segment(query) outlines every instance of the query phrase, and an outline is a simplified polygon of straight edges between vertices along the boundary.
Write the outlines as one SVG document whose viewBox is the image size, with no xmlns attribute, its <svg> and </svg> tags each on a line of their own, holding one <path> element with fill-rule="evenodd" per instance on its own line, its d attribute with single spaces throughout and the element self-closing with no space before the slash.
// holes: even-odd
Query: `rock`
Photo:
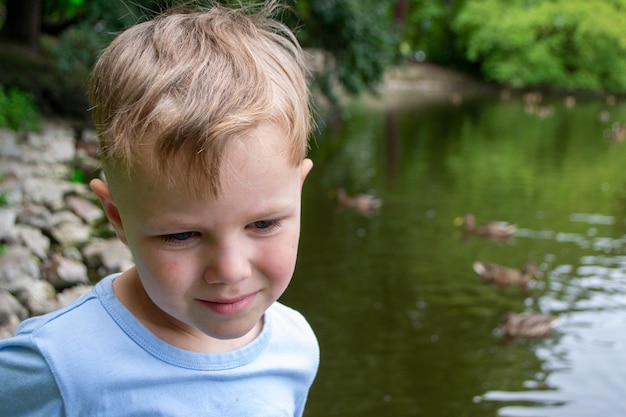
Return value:
<svg viewBox="0 0 626 417">
<path fill-rule="evenodd" d="M 92 234 L 92 228 L 88 225 L 84 224 L 77 216 L 70 212 L 63 212 L 64 216 L 61 216 L 56 214 L 51 218 L 52 226 L 50 232 L 53 238 L 63 246 L 73 246 L 87 242 L 90 238 Z"/>
<path fill-rule="evenodd" d="M 112 228 L 103 222 L 105 213 L 96 202 L 97 198 L 85 183 L 74 182 L 102 175 L 97 154 L 98 145 L 95 130 L 85 129 L 78 133 L 71 122 L 45 120 L 41 133 L 23 132 L 19 133 L 0 128 L 0 244 L 0 339 L 12 336 L 20 322 L 30 316 L 47 313 L 70 303 L 92 288 L 89 277 L 97 281 L 98 276 L 125 270 L 132 266 L 132 257 L 128 248 L 117 239 L 106 240 L 95 236 L 111 236 Z"/>
<path fill-rule="evenodd" d="M 0 208 L 0 241 L 14 241 L 16 237 L 15 228 L 15 223 L 17 215 L 15 211 L 11 209 Z"/>
<path fill-rule="evenodd" d="M 30 316 L 35 316 L 44 314 L 56 310 L 59 306 L 56 296 L 56 291 L 53 285 L 48 282 L 43 280 L 39 280 L 34 282 L 28 286 L 16 291 L 16 297 L 19 302 L 27 308 Z"/>
<path fill-rule="evenodd" d="M 22 320 L 26 319 L 28 316 L 28 312 L 12 294 L 7 291 L 0 290 L 0 326 L 5 326 L 11 322 L 11 316 L 15 316 L 17 319 Z"/>
<path fill-rule="evenodd" d="M 35 228 L 51 231 L 51 220 L 52 214 L 49 209 L 42 205 L 27 203 L 22 208 L 18 214 L 17 221 L 22 224 L 29 225 Z"/>
<path fill-rule="evenodd" d="M 6 168 L 6 164 L 1 160 L 2 164 L 0 164 L 0 199 L 9 207 L 18 207 L 23 202 L 23 195 L 21 182 L 10 173 Z"/>
<path fill-rule="evenodd" d="M 56 241 L 65 246 L 75 245 L 87 242 L 91 235 L 91 228 L 85 225 L 72 223 L 67 222 L 62 224 L 53 230 L 52 231 L 52 235 Z"/>
<path fill-rule="evenodd" d="M 104 213 L 101 208 L 90 201 L 84 198 L 75 195 L 71 195 L 66 198 L 66 203 L 69 208 L 77 215 L 83 220 L 91 226 L 104 217 Z"/>
<path fill-rule="evenodd" d="M 20 246 L 10 246 L 8 252 L 0 256 L 0 290 L 4 290 L 14 292 L 31 284 L 40 278 L 40 273 L 38 264 L 33 258 L 27 248 Z"/>
<path fill-rule="evenodd" d="M 82 224 L 82 220 L 74 212 L 64 209 L 60 210 L 56 210 L 49 218 L 48 229 L 52 230 L 60 225 L 64 223 L 78 224 Z"/>
<path fill-rule="evenodd" d="M 3 339 L 11 337 L 15 334 L 16 330 L 21 322 L 22 320 L 15 315 L 10 315 L 7 323 L 3 325 L 0 325 L 0 339 Z"/>
<path fill-rule="evenodd" d="M 42 260 L 47 257 L 50 246 L 50 239 L 42 233 L 40 229 L 30 226 L 21 224 L 15 226 L 18 241 L 24 245 L 34 254 Z"/>
<path fill-rule="evenodd" d="M 45 205 L 47 207 L 53 210 L 58 210 L 64 208 L 64 195 L 71 190 L 71 185 L 63 181 L 50 178 L 26 178 L 24 182 L 24 200 L 37 204 Z"/>
<path fill-rule="evenodd" d="M 33 161 L 40 163 L 44 162 L 49 163 L 66 163 L 70 162 L 74 159 L 76 152 L 76 145 L 75 134 L 73 130 L 70 126 L 65 126 L 59 123 L 49 121 L 45 121 L 43 129 L 40 133 L 30 131 L 27 137 L 28 150 L 34 151 L 39 157 Z M 26 156 L 22 155 L 22 159 L 29 162 Z"/>
<path fill-rule="evenodd" d="M 21 156 L 21 150 L 18 144 L 18 138 L 17 133 L 9 129 L 5 128 L 0 128 L 0 154 L 5 158 L 10 159 L 19 160 Z"/>
<path fill-rule="evenodd" d="M 41 269 L 43 274 L 47 281 L 57 289 L 64 289 L 79 284 L 85 284 L 88 282 L 87 267 L 81 262 L 63 257 L 57 254 L 53 254 L 50 259 L 46 260 L 43 264 Z"/>
<path fill-rule="evenodd" d="M 103 275 L 128 270 L 133 264 L 132 255 L 128 247 L 116 238 L 111 239 L 95 239 L 83 249 L 83 254 L 87 265 L 94 267 L 101 265 L 103 269 Z"/>
<path fill-rule="evenodd" d="M 84 294 L 87 293 L 93 289 L 93 285 L 78 285 L 73 287 L 66 289 L 59 293 L 57 297 L 59 307 L 63 307 L 70 304 L 72 302 L 77 299 Z"/>
<path fill-rule="evenodd" d="M 66 258 L 83 263 L 84 259 L 81 250 L 74 246 L 65 246 L 61 248 L 61 250 L 60 255 Z"/>
</svg>

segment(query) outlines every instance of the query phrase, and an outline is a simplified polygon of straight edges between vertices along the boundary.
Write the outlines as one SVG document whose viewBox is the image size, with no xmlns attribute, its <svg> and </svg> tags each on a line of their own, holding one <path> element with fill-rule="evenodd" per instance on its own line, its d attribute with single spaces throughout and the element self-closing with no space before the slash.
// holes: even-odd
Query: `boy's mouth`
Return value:
<svg viewBox="0 0 626 417">
<path fill-rule="evenodd" d="M 245 296 L 229 300 L 200 300 L 205 306 L 214 312 L 223 315 L 232 315 L 241 313 L 247 310 L 255 300 L 257 294 L 256 292 Z"/>
</svg>

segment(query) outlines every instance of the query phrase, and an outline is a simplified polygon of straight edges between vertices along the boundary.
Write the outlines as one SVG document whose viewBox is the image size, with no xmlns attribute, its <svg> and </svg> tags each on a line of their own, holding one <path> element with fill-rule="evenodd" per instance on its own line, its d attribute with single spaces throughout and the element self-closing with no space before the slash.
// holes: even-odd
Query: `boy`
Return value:
<svg viewBox="0 0 626 417">
<path fill-rule="evenodd" d="M 94 68 L 89 96 L 101 146 L 101 156 L 106 182 L 96 179 L 91 184 L 119 238 L 130 248 L 136 264 L 132 269 L 103 279 L 91 292 L 67 308 L 23 322 L 15 337 L 0 342 L 0 416 L 300 416 L 318 367 L 319 348 L 311 328 L 299 313 L 277 302 L 293 275 L 298 244 L 302 185 L 313 164 L 306 156 L 310 124 L 309 101 L 301 50 L 290 31 L 268 17 L 276 5 L 272 1 L 260 11 L 235 10 L 217 6 L 208 9 L 171 12 L 126 30 L 106 49 Z"/>
</svg>

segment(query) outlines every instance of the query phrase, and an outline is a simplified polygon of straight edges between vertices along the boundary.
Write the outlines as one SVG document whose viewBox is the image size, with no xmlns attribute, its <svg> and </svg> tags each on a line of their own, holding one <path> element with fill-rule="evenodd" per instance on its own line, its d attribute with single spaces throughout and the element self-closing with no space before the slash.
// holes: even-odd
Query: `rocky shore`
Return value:
<svg viewBox="0 0 626 417">
<path fill-rule="evenodd" d="M 123 270 L 132 265 L 131 253 L 114 235 L 95 196 L 86 184 L 87 177 L 99 175 L 99 164 L 95 155 L 96 147 L 95 132 L 74 127 L 69 121 L 45 121 L 41 132 L 16 132 L 0 128 L 0 339 L 13 335 L 17 326 L 26 318 L 46 313 L 62 307 L 90 289 L 92 285 L 107 274 Z"/>
</svg>

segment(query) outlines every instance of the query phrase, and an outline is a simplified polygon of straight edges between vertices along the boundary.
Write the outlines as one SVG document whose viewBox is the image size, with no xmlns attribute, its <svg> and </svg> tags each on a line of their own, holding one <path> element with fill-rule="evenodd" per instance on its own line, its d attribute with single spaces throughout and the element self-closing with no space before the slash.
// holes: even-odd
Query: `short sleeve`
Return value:
<svg viewBox="0 0 626 417">
<path fill-rule="evenodd" d="M 0 416 L 10 416 L 14 417 L 27 416 L 43 416 L 48 417 L 63 416 L 63 402 L 57 385 L 53 375 L 45 359 L 32 341 L 30 334 L 18 335 L 8 339 L 0 340 Z"/>
</svg>

